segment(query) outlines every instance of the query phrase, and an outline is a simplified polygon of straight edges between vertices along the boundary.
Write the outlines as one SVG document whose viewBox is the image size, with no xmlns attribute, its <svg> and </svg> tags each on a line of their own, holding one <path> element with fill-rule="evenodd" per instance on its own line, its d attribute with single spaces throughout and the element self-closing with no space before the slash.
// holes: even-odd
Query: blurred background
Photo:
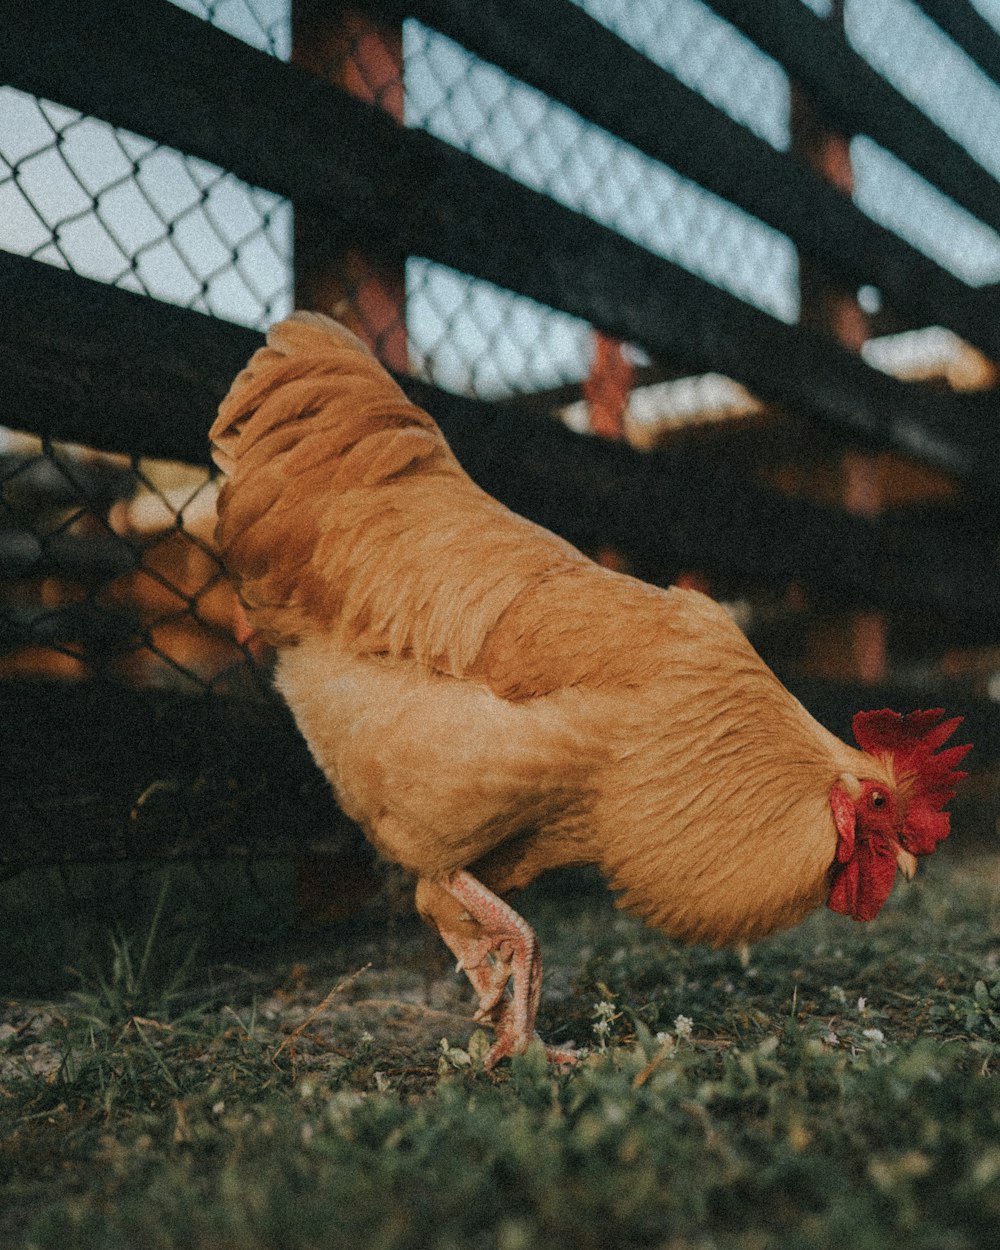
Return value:
<svg viewBox="0 0 1000 1250">
<path fill-rule="evenodd" d="M 340 816 L 268 683 L 267 660 L 235 640 L 232 591 L 214 554 L 215 487 L 205 438 L 219 400 L 270 324 L 300 306 L 338 313 L 438 420 L 471 476 L 506 503 L 566 536 L 604 563 L 659 583 L 696 586 L 724 602 L 765 658 L 818 717 L 844 737 L 857 708 L 943 706 L 969 719 L 975 829 L 994 838 L 1000 730 L 1000 444 L 996 361 L 1000 361 L 1000 0 L 531 0 L 217 0 L 53 0 L 43 7 L 4 3 L 0 101 L 0 744 L 5 762 L 0 871 L 42 864 L 297 858 L 301 907 L 330 911 L 366 877 L 367 852 Z"/>
</svg>

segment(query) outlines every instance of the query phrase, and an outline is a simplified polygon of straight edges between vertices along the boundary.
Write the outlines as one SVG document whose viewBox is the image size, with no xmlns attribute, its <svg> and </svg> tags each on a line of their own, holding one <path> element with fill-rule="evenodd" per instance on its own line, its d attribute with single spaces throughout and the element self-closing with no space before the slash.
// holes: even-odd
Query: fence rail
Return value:
<svg viewBox="0 0 1000 1250">
<path fill-rule="evenodd" d="M 981 69 L 996 81 L 1000 83 L 1000 35 L 995 27 L 989 24 L 967 0 L 915 0 L 916 4 L 968 55 L 978 64 Z"/>
</svg>

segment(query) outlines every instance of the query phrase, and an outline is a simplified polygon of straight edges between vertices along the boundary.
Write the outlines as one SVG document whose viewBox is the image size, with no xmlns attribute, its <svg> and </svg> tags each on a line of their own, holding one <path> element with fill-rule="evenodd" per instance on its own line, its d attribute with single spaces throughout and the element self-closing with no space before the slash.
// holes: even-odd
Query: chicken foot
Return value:
<svg viewBox="0 0 1000 1250">
<path fill-rule="evenodd" d="M 459 870 L 435 883 L 462 906 L 464 919 L 475 922 L 482 934 L 473 936 L 449 925 L 438 925 L 441 937 L 458 958 L 460 970 L 464 971 L 480 998 L 475 1020 L 492 1023 L 497 1036 L 484 1061 L 484 1067 L 489 1071 L 503 1058 L 523 1053 L 536 1035 L 534 1029 L 542 983 L 542 962 L 537 938 L 530 926 L 518 913 L 467 871 Z M 555 1062 L 568 1063 L 575 1058 L 569 1052 L 548 1050 L 549 1057 Z M 505 995 L 509 983 L 512 993 Z"/>
</svg>

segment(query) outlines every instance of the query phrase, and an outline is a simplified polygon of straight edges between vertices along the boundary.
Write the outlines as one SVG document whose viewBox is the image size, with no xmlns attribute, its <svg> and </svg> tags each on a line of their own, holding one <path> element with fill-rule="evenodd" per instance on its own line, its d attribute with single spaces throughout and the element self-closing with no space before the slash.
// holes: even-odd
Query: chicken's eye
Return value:
<svg viewBox="0 0 1000 1250">
<path fill-rule="evenodd" d="M 887 801 L 886 795 L 879 791 L 872 792 L 870 801 L 872 807 L 877 809 L 884 807 Z"/>
</svg>

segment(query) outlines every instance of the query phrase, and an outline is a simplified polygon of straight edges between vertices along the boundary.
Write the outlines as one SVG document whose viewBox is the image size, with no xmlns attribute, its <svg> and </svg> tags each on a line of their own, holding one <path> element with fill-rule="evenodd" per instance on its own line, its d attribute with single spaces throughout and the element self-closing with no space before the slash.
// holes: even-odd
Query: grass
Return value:
<svg viewBox="0 0 1000 1250">
<path fill-rule="evenodd" d="M 963 1250 L 994 1245 L 1000 1214 L 1000 881 L 995 856 L 961 857 L 948 848 L 868 926 L 825 913 L 747 953 L 677 947 L 614 910 L 605 891 L 586 875 L 528 892 L 522 905 L 542 937 L 547 985 L 539 1027 L 546 1040 L 586 1046 L 589 1054 L 572 1070 L 554 1070 L 537 1049 L 489 1076 L 480 1067 L 486 1039 L 469 1025 L 470 998 L 435 944 L 412 919 L 373 912 L 324 936 L 303 939 L 274 922 L 271 945 L 245 942 L 263 929 L 268 900 L 227 900 L 244 929 L 242 965 L 221 944 L 221 898 L 193 954 L 192 884 L 179 871 L 143 891 L 144 914 L 79 939 L 90 951 L 71 992 L 54 984 L 64 927 L 47 917 L 48 938 L 21 936 L 49 993 L 32 998 L 27 966 L 0 1019 L 0 1245 L 16 1250 L 229 1250 L 305 1250 L 360 1246 L 376 1250 L 630 1250 L 823 1250 L 827 1247 Z"/>
</svg>

